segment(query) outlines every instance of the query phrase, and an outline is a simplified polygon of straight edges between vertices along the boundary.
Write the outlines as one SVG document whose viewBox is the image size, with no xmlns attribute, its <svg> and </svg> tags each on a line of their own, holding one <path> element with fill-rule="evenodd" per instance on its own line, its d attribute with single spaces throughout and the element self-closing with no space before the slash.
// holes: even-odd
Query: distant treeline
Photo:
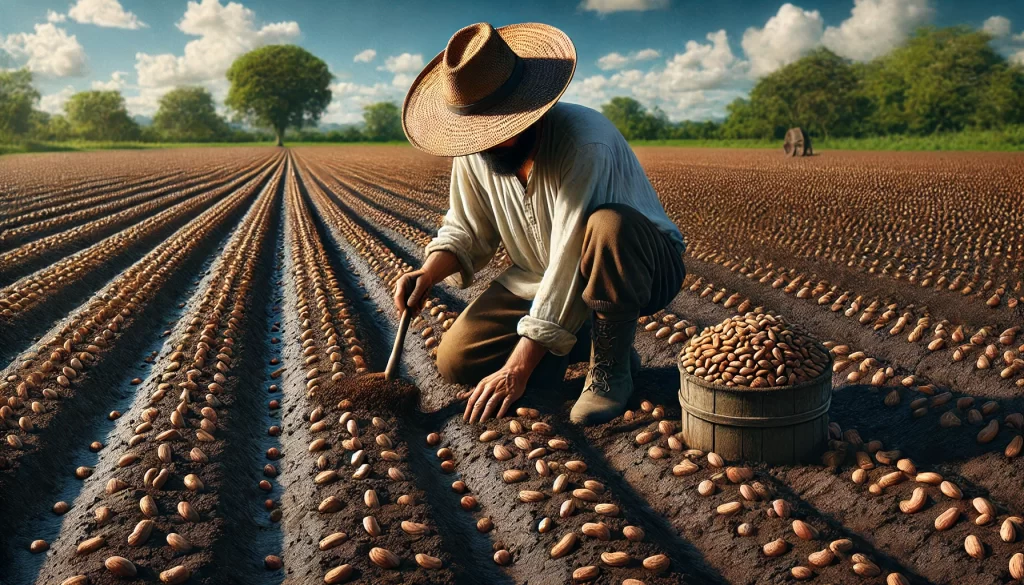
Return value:
<svg viewBox="0 0 1024 585">
<path fill-rule="evenodd" d="M 63 114 L 50 114 L 33 108 L 40 96 L 32 82 L 32 74 L 25 69 L 0 73 L 0 143 L 24 141 L 60 142 L 76 140 L 123 142 L 257 142 L 274 140 L 274 133 L 269 130 L 252 130 L 233 127 L 217 112 L 215 102 L 209 91 L 200 87 L 179 87 L 162 96 L 151 125 L 141 126 L 128 113 L 123 96 L 117 91 L 83 91 L 72 95 L 65 105 Z M 289 130 L 287 136 L 291 140 L 350 142 L 404 140 L 398 106 L 388 101 L 364 106 L 362 127 L 351 126 L 327 132 L 311 129 Z"/>
<path fill-rule="evenodd" d="M 746 99 L 738 99 L 728 105 L 724 122 L 671 122 L 659 108 L 649 110 L 633 98 L 615 97 L 601 109 L 630 140 L 780 140 L 789 127 L 800 126 L 817 138 L 859 138 L 905 136 L 942 136 L 949 132 L 978 131 L 1020 136 L 1024 125 L 1024 67 L 1013 65 L 992 48 L 988 34 L 965 27 L 921 29 L 902 46 L 868 63 L 854 63 L 821 48 L 759 80 Z M 118 91 L 84 91 L 72 95 L 61 114 L 50 114 L 34 109 L 40 98 L 28 70 L 0 72 L 0 142 L 35 141 L 252 142 L 274 139 L 275 133 L 265 119 L 261 125 L 266 130 L 250 130 L 230 125 L 218 112 L 213 98 L 204 87 L 179 87 L 162 96 L 151 126 L 140 126 L 129 116 L 123 96 Z M 310 126 L 324 109 L 316 109 L 315 115 L 295 116 L 296 122 L 276 124 L 289 140 L 312 142 L 404 141 L 399 106 L 388 101 L 364 106 L 363 124 L 325 132 Z M 303 51 L 291 46 L 269 47 L 252 52 L 253 65 L 273 64 L 273 52 Z M 324 81 L 321 100 L 330 98 Z M 228 103 L 232 111 L 243 110 L 238 104 Z"/>
<path fill-rule="evenodd" d="M 601 109 L 629 139 L 657 140 L 686 139 L 782 139 L 787 129 L 798 125 L 818 138 L 866 137 L 899 135 L 922 136 L 961 131 L 1019 130 L 1016 125 L 1024 124 L 1024 67 L 1011 64 L 990 46 L 991 36 L 966 27 L 921 29 L 902 46 L 868 63 L 854 63 L 821 48 L 757 81 L 748 98 L 736 100 L 728 106 L 726 119 L 720 123 L 670 122 L 660 109 L 648 110 L 631 98 L 614 98 Z"/>
</svg>

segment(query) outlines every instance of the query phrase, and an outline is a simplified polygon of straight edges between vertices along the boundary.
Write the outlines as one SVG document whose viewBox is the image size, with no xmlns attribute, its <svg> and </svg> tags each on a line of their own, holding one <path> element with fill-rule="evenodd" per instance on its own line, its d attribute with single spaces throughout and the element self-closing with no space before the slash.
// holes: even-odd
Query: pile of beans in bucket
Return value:
<svg viewBox="0 0 1024 585">
<path fill-rule="evenodd" d="M 827 349 L 799 328 L 774 315 L 750 312 L 705 329 L 699 334 L 691 338 L 681 353 L 680 360 L 685 372 L 711 383 L 732 387 L 765 388 L 789 386 L 816 379 L 829 368 L 830 358 Z"/>
</svg>

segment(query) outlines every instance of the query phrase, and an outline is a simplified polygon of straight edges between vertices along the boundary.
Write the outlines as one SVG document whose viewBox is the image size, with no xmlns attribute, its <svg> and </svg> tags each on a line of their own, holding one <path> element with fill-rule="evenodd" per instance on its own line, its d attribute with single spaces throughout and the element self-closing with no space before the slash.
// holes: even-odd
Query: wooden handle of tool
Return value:
<svg viewBox="0 0 1024 585">
<path fill-rule="evenodd" d="M 410 323 L 411 315 L 407 309 L 401 314 L 399 327 L 389 361 L 385 370 L 385 378 L 388 382 L 395 378 L 400 358 L 404 346 L 404 342 Z"/>
</svg>

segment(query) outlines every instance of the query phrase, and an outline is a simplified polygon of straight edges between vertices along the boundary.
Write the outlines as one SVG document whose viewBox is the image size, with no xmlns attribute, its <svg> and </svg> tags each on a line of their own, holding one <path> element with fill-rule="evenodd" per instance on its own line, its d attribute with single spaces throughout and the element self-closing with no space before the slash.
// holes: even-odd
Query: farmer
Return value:
<svg viewBox="0 0 1024 585">
<path fill-rule="evenodd" d="M 413 82 L 403 105 L 402 124 L 411 145 L 432 155 L 453 157 L 449 210 L 437 235 L 426 248 L 424 265 L 400 278 L 395 287 L 396 309 L 419 312 L 433 285 L 443 280 L 461 288 L 467 288 L 503 244 L 512 263 L 464 310 L 444 336 L 436 354 L 438 371 L 449 382 L 473 385 L 464 416 L 470 423 L 501 416 L 525 393 L 527 381 L 544 360 L 561 380 L 577 333 L 592 316 L 589 369 L 582 393 L 571 410 L 571 421 L 582 424 L 605 423 L 622 413 L 633 390 L 632 376 L 639 371 L 640 359 L 632 346 L 638 317 L 659 311 L 679 292 L 684 276 L 682 235 L 667 215 L 630 146 L 612 123 L 593 109 L 557 102 L 575 73 L 575 46 L 562 31 L 543 24 L 518 24 L 497 28 L 483 22 L 459 30 Z"/>
</svg>

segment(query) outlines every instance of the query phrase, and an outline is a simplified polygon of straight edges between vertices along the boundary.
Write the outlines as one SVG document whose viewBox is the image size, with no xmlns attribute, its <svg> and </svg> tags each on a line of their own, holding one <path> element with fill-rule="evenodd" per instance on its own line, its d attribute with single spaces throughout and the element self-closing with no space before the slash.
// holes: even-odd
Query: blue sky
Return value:
<svg viewBox="0 0 1024 585">
<path fill-rule="evenodd" d="M 300 44 L 327 62 L 335 76 L 334 99 L 324 121 L 343 123 L 359 121 L 363 104 L 386 99 L 400 102 L 414 75 L 443 47 L 455 29 L 484 20 L 497 26 L 524 21 L 542 21 L 565 30 L 577 46 L 579 65 L 566 99 L 597 107 L 615 95 L 632 95 L 648 106 L 660 106 L 673 120 L 720 118 L 728 102 L 746 93 L 757 79 L 822 44 L 851 60 L 866 61 L 903 42 L 917 26 L 964 24 L 992 32 L 997 50 L 1024 65 L 1024 0 L 795 0 L 791 4 L 776 0 L 526 0 L 511 2 L 425 0 L 362 2 L 319 0 L 194 0 L 0 0 L 0 67 L 30 66 L 44 96 L 39 107 L 56 113 L 73 91 L 97 88 L 122 90 L 131 112 L 151 116 L 161 94 L 180 84 L 206 85 L 219 99 L 227 90 L 224 72 L 236 56 L 261 45 L 285 42 Z"/>
</svg>

